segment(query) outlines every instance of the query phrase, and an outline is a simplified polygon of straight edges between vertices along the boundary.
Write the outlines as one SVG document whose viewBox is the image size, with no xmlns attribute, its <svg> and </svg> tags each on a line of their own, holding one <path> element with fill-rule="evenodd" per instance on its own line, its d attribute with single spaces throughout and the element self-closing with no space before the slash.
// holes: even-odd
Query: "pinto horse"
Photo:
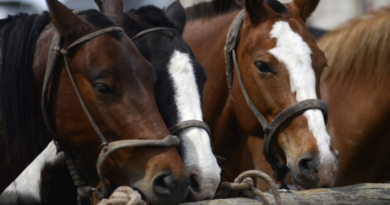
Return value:
<svg viewBox="0 0 390 205">
<path fill-rule="evenodd" d="M 193 119 L 202 120 L 201 106 L 201 95 L 206 76 L 203 68 L 195 59 L 190 49 L 181 36 L 185 23 L 185 10 L 178 1 L 170 5 L 165 11 L 153 6 L 148 6 L 127 12 L 123 17 L 123 27 L 126 34 L 131 37 L 136 36 L 140 32 L 151 31 L 134 39 L 134 44 L 143 56 L 152 63 L 157 79 L 154 92 L 158 108 L 167 127 L 171 127 L 176 124 L 184 121 Z M 220 170 L 212 153 L 208 134 L 204 129 L 196 127 L 190 127 L 176 134 L 181 141 L 179 149 L 186 168 L 187 174 L 190 178 L 190 187 L 188 196 L 186 201 L 196 201 L 213 197 L 220 180 Z M 26 172 L 19 180 L 28 180 L 38 185 L 41 204 L 74 204 L 76 199 L 76 193 L 65 164 L 63 160 L 54 166 L 45 166 L 42 170 L 41 176 L 36 179 L 29 179 Z M 9 192 L 14 192 L 12 201 L 17 201 L 18 198 L 27 198 L 37 192 L 22 191 L 11 185 Z M 50 145 L 41 155 L 55 156 L 55 150 Z M 105 3 L 106 8 L 99 9 L 108 13 L 109 9 Z M 165 30 L 149 30 L 155 28 L 165 28 Z M 39 163 L 39 156 L 32 164 Z M 99 0 L 98 5 L 103 6 Z"/>
<path fill-rule="evenodd" d="M 327 54 L 329 67 L 324 70 L 321 78 L 320 87 L 322 99 L 329 105 L 330 116 L 327 128 L 333 143 L 340 153 L 340 168 L 336 176 L 335 186 L 345 186 L 360 183 L 376 183 L 389 181 L 390 177 L 386 174 L 390 168 L 390 160 L 384 156 L 389 156 L 390 132 L 388 124 L 390 120 L 390 95 L 388 91 L 390 84 L 390 74 L 389 70 L 390 60 L 389 56 L 390 50 L 390 40 L 389 36 L 390 30 L 390 7 L 355 19 L 326 34 L 318 40 L 318 45 Z M 248 142 L 252 148 L 252 155 L 256 168 L 271 173 L 271 168 L 267 165 L 264 157 L 255 149 L 263 143 L 253 138 Z M 267 185 L 258 183 L 258 187 L 264 190 L 268 189 Z"/>
<path fill-rule="evenodd" d="M 253 167 L 252 161 L 241 160 L 241 156 L 248 152 L 246 144 L 249 135 L 262 138 L 264 134 L 268 135 L 272 130 L 274 137 L 270 147 L 279 154 L 266 161 L 274 164 L 278 179 L 283 181 L 284 174 L 289 170 L 297 187 L 303 189 L 332 186 L 338 169 L 338 153 L 332 145 L 325 126 L 326 109 L 308 109 L 303 112 L 286 113 L 286 108 L 291 111 L 290 107 L 304 102 L 309 99 L 316 101 L 319 94 L 319 81 L 321 73 L 327 62 L 324 54 L 316 44 L 315 40 L 310 34 L 305 25 L 305 21 L 315 9 L 319 0 L 295 0 L 287 4 L 282 4 L 275 0 L 249 0 L 241 1 L 225 0 L 215 0 L 187 8 L 187 18 L 191 21 L 186 24 L 183 36 L 185 41 L 189 44 L 198 60 L 204 67 L 208 76 L 203 93 L 203 108 L 204 120 L 211 128 L 214 153 L 224 158 L 222 177 L 225 180 L 231 180 L 244 170 Z M 284 117 L 290 113 L 290 118 L 281 122 L 277 128 L 266 126 L 276 118 Z M 277 166 L 278 157 L 287 164 Z M 225 48 L 228 55 L 224 54 L 224 48 L 229 31 L 229 39 Z M 261 146 L 256 148 L 261 151 Z"/>
<path fill-rule="evenodd" d="M 46 0 L 51 14 L 13 16 L 1 21 L 1 64 L 0 68 L 1 122 L 1 164 L 2 168 L 0 172 L 1 190 L 11 183 L 24 168 L 21 164 L 32 161 L 43 148 L 42 144 L 55 138 L 62 150 L 68 149 L 81 158 L 85 165 L 92 170 L 91 178 L 98 178 L 96 165 L 100 152 L 105 158 L 107 153 L 112 151 L 113 146 L 130 143 L 129 141 L 112 142 L 120 140 L 139 139 L 139 143 L 153 139 L 161 139 L 170 134 L 158 111 L 153 93 L 156 78 L 150 63 L 145 60 L 136 49 L 127 35 L 108 17 L 98 12 L 85 12 L 77 15 L 56 0 Z M 152 204 L 177 203 L 184 200 L 187 195 L 188 180 L 182 161 L 175 147 L 157 148 L 149 147 L 144 149 L 136 148 L 121 149 L 108 156 L 101 173 L 112 183 L 119 185 L 129 185 L 141 191 Z M 51 60 L 54 70 L 53 77 L 48 87 L 49 98 L 48 103 L 49 117 L 55 135 L 51 134 L 50 126 L 44 123 L 43 111 L 45 107 L 41 110 L 40 97 L 44 94 L 46 66 L 49 60 L 48 55 L 51 51 L 51 39 L 56 33 L 62 38 L 62 47 L 54 47 L 57 55 L 66 56 L 55 63 Z M 19 185 L 26 189 L 37 189 L 20 180 Z M 51 162 L 56 162 L 61 155 L 50 156 Z M 31 178 L 40 173 L 30 172 Z M 52 142 L 51 149 L 57 150 Z M 171 136 L 164 139 L 175 139 Z M 35 169 L 40 170 L 42 166 Z"/>
</svg>

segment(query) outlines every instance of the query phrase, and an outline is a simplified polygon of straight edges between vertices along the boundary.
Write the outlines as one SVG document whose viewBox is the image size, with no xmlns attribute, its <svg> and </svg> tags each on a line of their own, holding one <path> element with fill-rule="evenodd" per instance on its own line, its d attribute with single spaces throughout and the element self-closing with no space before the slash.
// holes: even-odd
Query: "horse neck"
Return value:
<svg viewBox="0 0 390 205">
<path fill-rule="evenodd" d="M 197 60 L 202 64 L 205 69 L 208 79 L 205 84 L 203 95 L 203 109 L 204 121 L 211 127 L 213 145 L 215 154 L 229 160 L 235 156 L 239 155 L 245 150 L 246 144 L 247 134 L 245 134 L 238 122 L 234 108 L 234 104 L 228 87 L 225 63 L 224 49 L 227 33 L 232 22 L 239 11 L 205 20 L 203 19 L 188 22 L 185 28 L 183 35 L 184 40 L 189 44 Z M 225 167 L 230 165 L 225 164 Z M 232 173 L 233 177 L 236 174 Z"/>
</svg>

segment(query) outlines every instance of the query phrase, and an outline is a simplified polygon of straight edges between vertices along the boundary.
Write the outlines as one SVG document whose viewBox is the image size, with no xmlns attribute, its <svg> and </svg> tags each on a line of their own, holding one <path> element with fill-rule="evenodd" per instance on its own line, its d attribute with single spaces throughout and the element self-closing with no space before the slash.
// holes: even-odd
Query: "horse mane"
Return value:
<svg viewBox="0 0 390 205">
<path fill-rule="evenodd" d="M 223 15 L 231 12 L 241 10 L 243 9 L 242 5 L 244 5 L 244 0 L 213 0 L 209 2 L 202 2 L 195 5 L 186 9 L 187 21 L 193 21 L 199 19 L 206 19 L 214 17 L 219 15 Z M 288 9 L 281 3 L 277 0 L 266 0 L 265 3 L 275 12 L 281 14 L 288 13 Z"/>
<path fill-rule="evenodd" d="M 341 81 L 348 75 L 374 77 L 373 82 L 384 83 L 384 79 L 389 73 L 390 57 L 389 59 L 390 47 L 390 7 L 386 7 L 376 12 L 368 14 L 350 21 L 338 28 L 326 34 L 318 40 L 318 45 L 327 55 L 329 68 L 324 69 L 322 76 L 323 80 L 336 75 Z M 367 65 L 369 65 L 370 72 L 366 72 Z"/>
<path fill-rule="evenodd" d="M 194 21 L 198 19 L 202 19 L 202 18 L 206 19 L 221 15 L 235 11 L 241 10 L 242 6 L 238 4 L 235 0 L 212 0 L 214 1 L 206 2 L 202 2 L 187 8 L 186 7 L 186 11 L 187 21 Z"/>
<path fill-rule="evenodd" d="M 0 20 L 0 118 L 7 148 L 17 147 L 17 150 L 8 150 L 7 154 L 8 160 L 16 156 L 20 162 L 29 158 L 27 151 L 41 152 L 36 147 L 45 145 L 43 134 L 47 134 L 41 113 L 40 104 L 36 103 L 41 101 L 38 93 L 40 88 L 36 88 L 34 84 L 33 65 L 36 43 L 41 33 L 51 21 L 48 11 L 41 14 L 35 14 L 31 15 L 21 13 L 13 16 L 9 16 L 5 19 Z M 95 10 L 86 10 L 78 13 L 79 16 L 98 28 L 104 28 L 116 25 L 110 18 Z M 123 32 L 116 31 L 109 33 L 118 40 Z M 17 142 L 19 146 L 15 146 Z"/>
<path fill-rule="evenodd" d="M 48 12 L 44 12 L 40 15 L 36 14 L 32 15 L 20 13 L 14 16 L 9 16 L 5 19 L 0 20 L 0 113 L 0 117 L 7 147 L 11 147 L 17 143 L 18 150 L 13 150 L 14 155 L 25 159 L 26 153 L 26 147 L 33 147 L 38 142 L 34 141 L 35 131 L 40 128 L 37 122 L 36 101 L 36 94 L 34 88 L 33 72 L 32 67 L 34 56 L 36 42 L 41 32 L 50 22 L 50 17 Z M 8 160 L 11 154 L 8 150 Z"/>
</svg>

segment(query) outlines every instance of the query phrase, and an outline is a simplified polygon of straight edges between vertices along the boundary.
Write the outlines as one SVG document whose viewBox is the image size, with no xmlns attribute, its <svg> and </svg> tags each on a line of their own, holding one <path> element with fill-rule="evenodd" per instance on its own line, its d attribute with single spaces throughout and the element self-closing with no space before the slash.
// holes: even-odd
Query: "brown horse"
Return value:
<svg viewBox="0 0 390 205">
<path fill-rule="evenodd" d="M 389 127 L 390 115 L 390 95 L 389 91 L 390 83 L 390 74 L 389 70 L 390 60 L 389 56 L 390 50 L 390 8 L 385 8 L 377 12 L 351 20 L 337 29 L 326 34 L 318 40 L 318 45 L 327 54 L 329 67 L 324 70 L 321 78 L 320 89 L 322 98 L 329 106 L 329 121 L 327 128 L 332 139 L 332 143 L 340 151 L 340 168 L 336 176 L 335 186 L 344 186 L 358 183 L 373 182 L 384 182 L 389 181 L 390 177 L 386 174 L 390 168 L 390 161 L 386 156 L 390 156 L 390 151 L 388 147 L 390 143 L 390 131 Z M 253 138 L 247 142 L 252 148 L 254 161 L 256 168 L 271 173 L 271 169 L 257 149 L 263 143 Z M 266 186 L 259 184 L 259 188 L 267 190 Z"/>
<path fill-rule="evenodd" d="M 151 66 L 139 53 L 127 35 L 117 28 L 111 19 L 97 11 L 78 16 L 56 0 L 47 0 L 50 13 L 29 16 L 24 14 L 13 16 L 1 21 L 1 65 L 0 69 L 1 121 L 1 169 L 0 174 L 1 190 L 11 183 L 24 168 L 21 164 L 33 160 L 38 152 L 43 149 L 43 144 L 51 139 L 49 128 L 44 122 L 40 101 L 46 68 L 53 35 L 58 32 L 62 39 L 62 49 L 56 49 L 57 54 L 65 55 L 64 59 L 60 58 L 54 66 L 54 74 L 49 89 L 50 97 L 49 104 L 50 118 L 61 148 L 68 148 L 82 158 L 85 165 L 95 170 L 99 154 L 102 149 L 97 129 L 108 142 L 131 139 L 161 139 L 169 134 L 156 106 L 153 91 L 156 78 Z M 150 148 L 130 148 L 118 150 L 108 157 L 103 167 L 103 176 L 116 185 L 128 185 L 140 190 L 149 201 L 155 204 L 178 203 L 187 196 L 188 184 L 185 169 L 176 148 Z M 123 11 L 115 10 L 122 1 L 113 1 L 110 10 L 121 16 Z M 54 164 L 59 156 L 49 156 Z M 24 189 L 36 189 L 25 184 Z M 75 48 L 69 45 L 79 42 Z M 82 101 L 84 101 L 86 109 L 82 108 Z M 87 40 L 88 34 L 95 35 Z M 76 85 L 72 85 L 72 75 Z M 90 113 L 90 118 L 86 118 L 86 113 Z M 122 24 L 116 19 L 117 26 Z M 81 98 L 76 94 L 78 89 Z M 53 143 L 51 148 L 56 149 Z M 108 27 L 111 31 L 107 32 Z"/>
<path fill-rule="evenodd" d="M 290 106 L 308 99 L 316 99 L 319 94 L 319 81 L 321 73 L 327 62 L 326 58 L 305 26 L 305 21 L 315 9 L 319 0 L 295 0 L 288 4 L 282 4 L 277 1 L 250 0 L 240 1 L 215 1 L 203 3 L 187 9 L 187 16 L 190 21 L 185 27 L 184 38 L 191 47 L 197 59 L 205 68 L 208 78 L 203 92 L 204 100 L 203 108 L 204 118 L 211 128 L 215 154 L 224 157 L 222 179 L 231 180 L 244 170 L 251 167 L 250 163 L 241 160 L 241 155 L 248 151 L 246 143 L 249 136 L 263 137 L 263 128 L 253 113 L 255 107 L 268 123 L 274 120 L 277 115 Z M 281 158 L 287 165 L 293 177 L 296 186 L 301 189 L 332 186 L 338 169 L 338 154 L 331 144 L 330 138 L 325 129 L 324 114 L 319 110 L 311 109 L 284 122 L 278 129 L 273 142 L 273 147 Z M 242 8 L 244 11 L 242 23 L 239 29 L 236 49 L 237 55 L 237 66 L 232 78 L 231 92 L 229 92 L 224 52 L 224 47 L 229 27 Z M 254 105 L 250 108 L 241 87 L 246 87 L 247 94 Z M 241 86 L 237 71 L 242 75 L 242 86 Z M 240 163 L 248 166 L 243 169 Z"/>
</svg>

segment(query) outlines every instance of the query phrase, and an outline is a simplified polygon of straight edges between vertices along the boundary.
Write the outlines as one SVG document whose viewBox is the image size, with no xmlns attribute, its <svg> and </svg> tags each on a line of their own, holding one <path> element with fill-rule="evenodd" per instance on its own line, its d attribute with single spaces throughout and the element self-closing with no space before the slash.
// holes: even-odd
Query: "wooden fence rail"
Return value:
<svg viewBox="0 0 390 205">
<path fill-rule="evenodd" d="M 369 183 L 361 184 L 351 186 L 321 189 L 316 189 L 304 191 L 292 191 L 289 193 L 281 193 L 282 203 L 286 205 L 326 205 L 330 204 L 347 205 L 366 205 L 370 204 L 377 205 L 387 204 L 390 205 L 390 183 L 377 184 Z M 190 203 L 183 203 L 179 205 L 182 205 L 256 205 L 263 205 L 260 200 L 244 198 L 235 198 L 231 199 L 225 199 L 205 201 Z M 272 194 L 266 193 L 265 194 L 272 204 L 276 204 Z"/>
</svg>

